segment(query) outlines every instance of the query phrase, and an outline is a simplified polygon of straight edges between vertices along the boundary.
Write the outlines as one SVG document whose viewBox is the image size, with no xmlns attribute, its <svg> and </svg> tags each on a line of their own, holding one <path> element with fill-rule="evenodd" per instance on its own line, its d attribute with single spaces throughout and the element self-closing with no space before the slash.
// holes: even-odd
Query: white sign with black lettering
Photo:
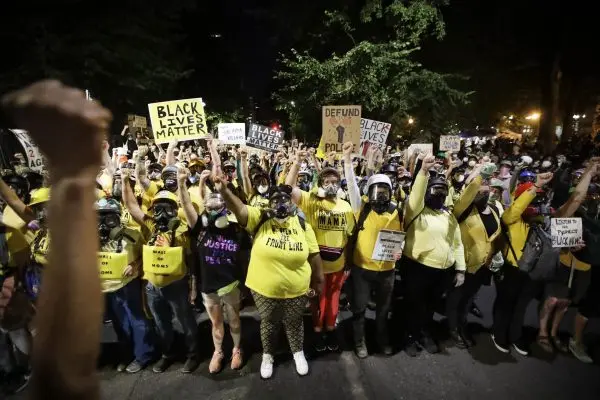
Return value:
<svg viewBox="0 0 600 400">
<path fill-rule="evenodd" d="M 460 137 L 458 136 L 444 135 L 440 136 L 440 143 L 439 147 L 440 151 L 442 151 L 459 152 L 461 144 Z"/>
<path fill-rule="evenodd" d="M 378 235 L 377 240 L 372 255 L 372 259 L 376 261 L 395 261 L 395 256 L 401 253 L 405 237 L 405 232 L 389 230 L 381 230 Z"/>
<path fill-rule="evenodd" d="M 33 141 L 25 130 L 15 129 L 10 129 L 23 147 L 28 161 L 28 167 L 32 170 L 39 173 L 43 172 L 44 164 L 44 160 L 42 154 L 37 145 Z"/>
<path fill-rule="evenodd" d="M 245 144 L 246 142 L 245 123 L 219 123 L 218 126 L 218 138 L 222 143 L 227 144 Z"/>
<path fill-rule="evenodd" d="M 551 235 L 552 245 L 554 248 L 571 247 L 577 246 L 582 240 L 583 231 L 581 218 L 551 218 Z"/>
</svg>

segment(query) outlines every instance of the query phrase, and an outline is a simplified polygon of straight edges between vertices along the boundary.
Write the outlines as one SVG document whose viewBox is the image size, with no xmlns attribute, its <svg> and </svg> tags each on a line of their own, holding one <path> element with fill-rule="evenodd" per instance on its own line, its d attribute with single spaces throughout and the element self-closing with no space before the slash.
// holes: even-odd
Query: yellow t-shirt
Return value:
<svg viewBox="0 0 600 400">
<path fill-rule="evenodd" d="M 265 209 L 269 207 L 269 199 L 264 197 L 259 194 L 253 194 L 250 199 L 248 203 L 248 205 L 262 209 Z"/>
<path fill-rule="evenodd" d="M 163 275 L 155 274 L 144 271 L 144 278 L 157 287 L 164 287 L 183 278 L 186 274 L 176 275 Z M 147 245 L 155 231 L 155 224 L 151 217 L 145 217 L 143 234 L 144 234 Z M 179 229 L 175 233 L 175 240 L 174 245 L 178 247 L 180 246 L 187 250 L 188 247 L 188 239 L 186 235 L 181 233 Z M 171 241 L 171 233 L 168 232 L 158 234 L 162 239 L 168 243 Z M 183 222 L 181 225 L 185 226 Z"/>
<path fill-rule="evenodd" d="M 571 264 L 576 270 L 581 271 L 588 271 L 591 269 L 591 265 L 579 260 L 570 252 L 566 253 L 560 253 L 560 263 L 567 267 L 571 269 Z"/>
<path fill-rule="evenodd" d="M 320 253 L 314 231 L 309 223 L 305 224 L 306 231 L 302 228 L 298 217 L 291 217 L 281 225 L 274 219 L 265 222 L 256 233 L 252 248 L 246 283 L 247 287 L 263 296 L 270 298 L 295 298 L 306 294 L 309 287 L 311 275 L 311 268 L 308 262 L 309 254 Z M 261 219 L 261 210 L 255 207 L 247 206 L 248 214 L 248 221 L 246 229 L 252 235 Z"/>
<path fill-rule="evenodd" d="M 358 234 L 356 246 L 353 257 L 354 265 L 368 270 L 377 271 L 387 271 L 394 268 L 395 263 L 391 261 L 381 261 L 373 260 L 372 257 L 380 230 L 388 230 L 401 231 L 401 225 L 398 214 L 397 208 L 393 213 L 385 212 L 381 214 L 371 211 L 366 218 L 363 225 L 363 229 Z M 360 215 L 360 211 L 355 214 L 357 221 Z"/>
<path fill-rule="evenodd" d="M 305 215 L 309 224 L 313 227 L 318 244 L 323 251 L 327 251 L 329 247 L 334 251 L 341 251 L 340 257 L 334 261 L 327 261 L 323 258 L 323 269 L 325 274 L 337 272 L 343 269 L 345 264 L 345 248 L 355 226 L 355 219 L 353 211 L 349 203 L 341 199 L 331 200 L 321 198 L 308 192 L 302 192 L 301 197 L 298 205 Z"/>
<path fill-rule="evenodd" d="M 13 268 L 18 266 L 17 261 L 18 258 L 27 259 L 26 255 L 22 257 L 18 257 L 20 253 L 28 253 L 30 244 L 33 240 L 34 236 L 34 232 L 28 229 L 25 223 L 10 207 L 6 206 L 2 214 L 2 219 L 1 223 L 6 226 L 5 236 L 8 252 L 8 261 L 5 267 L 9 267 Z"/>
<path fill-rule="evenodd" d="M 143 243 L 142 233 L 137 230 L 130 230 L 127 234 L 136 241 L 132 242 L 127 239 L 122 239 L 122 252 L 127 254 L 127 261 L 129 264 L 137 260 L 141 257 L 141 251 Z M 103 293 L 113 292 L 120 289 L 137 277 L 136 275 L 129 277 L 123 277 L 123 279 L 102 279 L 101 281 Z M 102 246 L 100 250 L 103 252 L 112 253 L 116 253 L 118 243 L 111 239 L 106 245 Z M 125 264 L 123 269 L 128 266 Z"/>
</svg>

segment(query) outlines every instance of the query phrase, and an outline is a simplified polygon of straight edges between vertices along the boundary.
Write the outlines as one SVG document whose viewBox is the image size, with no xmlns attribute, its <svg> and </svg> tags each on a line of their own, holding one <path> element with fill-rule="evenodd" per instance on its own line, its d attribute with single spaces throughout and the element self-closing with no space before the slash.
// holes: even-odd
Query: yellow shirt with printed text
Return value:
<svg viewBox="0 0 600 400">
<path fill-rule="evenodd" d="M 133 242 L 127 239 L 122 239 L 122 252 L 127 253 L 129 263 L 136 261 L 141 257 L 141 253 L 143 242 L 143 238 L 141 232 L 138 230 L 131 230 L 128 234 L 135 241 Z M 120 289 L 137 277 L 137 274 L 130 277 L 123 277 L 123 279 L 102 279 L 101 282 L 103 293 L 114 292 Z M 106 245 L 101 246 L 101 252 L 117 253 L 118 243 L 111 239 Z M 128 266 L 127 265 L 123 265 L 124 269 Z M 138 229 L 141 228 L 137 224 Z"/>
<path fill-rule="evenodd" d="M 144 271 L 143 278 L 147 280 L 155 286 L 158 287 L 164 287 L 185 277 L 185 273 L 180 275 L 169 275 L 155 274 Z M 145 217 L 143 233 L 145 238 L 145 242 L 148 243 L 156 231 L 155 224 L 151 217 L 147 216 Z M 184 254 L 188 244 L 188 240 L 187 235 L 183 234 L 178 228 L 175 233 L 174 247 L 178 247 L 180 246 L 184 248 Z M 157 233 L 157 235 L 162 237 L 166 242 L 170 243 L 172 236 L 171 232 L 167 232 L 163 233 Z M 185 226 L 183 221 L 181 225 Z"/>
<path fill-rule="evenodd" d="M 309 254 L 319 253 L 319 247 L 312 227 L 307 222 L 305 226 L 306 230 L 302 228 L 298 217 L 291 217 L 282 224 L 273 219 L 266 221 L 255 234 L 251 254 L 246 283 L 247 287 L 261 295 L 270 298 L 294 298 L 305 295 L 309 288 L 311 273 L 311 267 L 308 261 Z M 247 206 L 248 214 L 248 221 L 245 228 L 252 235 L 261 219 L 261 210 L 255 207 Z"/>
<path fill-rule="evenodd" d="M 318 245 L 325 251 L 330 248 L 341 251 L 340 257 L 334 261 L 327 261 L 323 258 L 323 270 L 325 274 L 338 272 L 344 268 L 346 260 L 345 253 L 345 248 L 351 236 L 355 226 L 355 217 L 351 205 L 347 202 L 338 198 L 334 201 L 327 199 L 320 198 L 312 193 L 302 191 L 300 200 L 298 206 L 306 216 L 307 222 L 313 227 Z"/>
</svg>

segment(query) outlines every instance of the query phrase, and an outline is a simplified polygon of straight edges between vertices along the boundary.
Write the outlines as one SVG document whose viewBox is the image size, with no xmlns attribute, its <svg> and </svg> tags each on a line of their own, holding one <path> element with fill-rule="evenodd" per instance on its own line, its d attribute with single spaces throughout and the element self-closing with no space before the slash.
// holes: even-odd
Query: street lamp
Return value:
<svg viewBox="0 0 600 400">
<path fill-rule="evenodd" d="M 414 123 L 414 120 L 411 116 L 408 120 L 408 124 L 411 125 Z"/>
<path fill-rule="evenodd" d="M 527 120 L 531 120 L 538 121 L 541 116 L 541 114 L 537 112 L 534 112 L 524 118 Z"/>
<path fill-rule="evenodd" d="M 294 107 L 295 105 L 295 101 L 290 101 L 291 106 Z"/>
</svg>

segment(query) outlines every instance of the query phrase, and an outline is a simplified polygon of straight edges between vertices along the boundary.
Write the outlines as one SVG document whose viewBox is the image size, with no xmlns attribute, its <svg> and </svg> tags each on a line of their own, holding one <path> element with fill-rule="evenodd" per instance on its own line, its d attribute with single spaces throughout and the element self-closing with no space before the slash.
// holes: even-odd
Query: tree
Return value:
<svg viewBox="0 0 600 400">
<path fill-rule="evenodd" d="M 416 57 L 423 39 L 433 37 L 440 40 L 444 35 L 444 24 L 439 10 L 440 6 L 447 4 L 446 0 L 432 1 L 418 0 L 404 1 L 396 0 L 385 6 L 381 0 L 368 0 L 364 5 L 360 2 L 355 2 L 336 11 L 325 11 L 323 27 L 308 34 L 317 39 L 311 47 L 303 50 L 292 49 L 289 53 L 282 55 L 276 77 L 283 86 L 274 94 L 278 109 L 288 113 L 292 129 L 297 133 L 314 137 L 320 130 L 320 109 L 325 104 L 361 104 L 364 117 L 393 123 L 393 135 L 398 133 L 409 115 L 417 115 L 419 122 L 418 132 L 440 134 L 451 119 L 455 117 L 456 107 L 467 103 L 469 94 L 453 87 L 452 81 L 461 77 L 433 72 L 424 68 Z"/>
</svg>

